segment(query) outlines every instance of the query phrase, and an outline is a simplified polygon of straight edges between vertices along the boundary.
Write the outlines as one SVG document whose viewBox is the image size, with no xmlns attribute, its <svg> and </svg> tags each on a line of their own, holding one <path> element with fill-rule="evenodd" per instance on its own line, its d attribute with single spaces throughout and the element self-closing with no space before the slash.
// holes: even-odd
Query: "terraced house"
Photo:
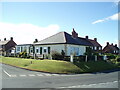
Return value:
<svg viewBox="0 0 120 90">
<path fill-rule="evenodd" d="M 103 53 L 108 53 L 115 54 L 119 54 L 119 49 L 116 43 L 114 46 L 113 43 L 111 44 L 110 45 L 108 41 L 107 44 L 103 49 Z"/>
</svg>

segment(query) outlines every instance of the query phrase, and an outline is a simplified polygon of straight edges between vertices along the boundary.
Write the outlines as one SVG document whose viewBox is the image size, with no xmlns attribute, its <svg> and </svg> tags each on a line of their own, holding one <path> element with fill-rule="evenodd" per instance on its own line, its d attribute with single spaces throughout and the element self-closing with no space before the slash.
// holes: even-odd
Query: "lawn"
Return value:
<svg viewBox="0 0 120 90">
<path fill-rule="evenodd" d="M 83 62 L 75 63 L 75 65 L 79 67 L 80 69 L 81 67 L 81 71 L 84 73 L 96 72 L 103 71 L 110 70 L 118 68 L 117 65 L 110 63 L 109 63 L 105 61 L 101 61 L 103 60 L 99 61 L 95 61 Z"/>
<path fill-rule="evenodd" d="M 69 62 L 56 60 L 40 60 L 30 59 L 16 58 L 6 57 L 2 57 L 2 59 L 0 59 L 0 62 L 11 65 L 27 69 L 39 71 L 42 71 L 54 73 L 80 73 L 81 69 L 80 71 L 80 68 L 79 68 L 75 65 Z"/>
<path fill-rule="evenodd" d="M 100 71 L 109 70 L 117 68 L 118 67 L 114 64 L 109 63 L 104 61 L 95 61 L 97 62 L 93 61 L 85 62 L 74 63 L 74 64 L 70 62 L 63 61 L 57 60 L 38 60 L 32 59 L 16 58 L 6 57 L 2 57 L 0 60 L 0 62 L 11 65 L 16 66 L 22 68 L 33 70 L 37 71 L 41 71 L 55 73 L 83 73 L 96 72 Z"/>
</svg>

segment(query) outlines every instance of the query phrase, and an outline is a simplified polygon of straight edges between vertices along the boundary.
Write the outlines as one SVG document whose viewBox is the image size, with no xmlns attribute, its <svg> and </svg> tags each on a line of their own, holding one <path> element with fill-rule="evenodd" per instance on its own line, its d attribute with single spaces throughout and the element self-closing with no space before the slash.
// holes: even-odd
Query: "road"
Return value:
<svg viewBox="0 0 120 90">
<path fill-rule="evenodd" d="M 91 74 L 93 73 L 85 74 L 68 75 L 64 74 L 53 74 L 38 72 L 25 70 L 23 69 L 13 67 L 8 65 L 0 64 L 3 67 L 0 70 L 2 70 L 2 78 L 1 77 L 0 79 L 2 79 L 2 84 L 2 88 L 118 88 L 118 71 L 109 73 L 101 73 Z"/>
</svg>

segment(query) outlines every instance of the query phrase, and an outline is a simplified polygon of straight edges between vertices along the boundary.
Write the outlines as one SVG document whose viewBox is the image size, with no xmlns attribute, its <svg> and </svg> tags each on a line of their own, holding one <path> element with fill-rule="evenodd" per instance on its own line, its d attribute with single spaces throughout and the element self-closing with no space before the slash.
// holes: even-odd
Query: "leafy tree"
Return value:
<svg viewBox="0 0 120 90">
<path fill-rule="evenodd" d="M 93 51 L 92 48 L 88 47 L 86 47 L 86 52 L 84 54 L 88 56 L 92 56 L 93 55 Z"/>
</svg>

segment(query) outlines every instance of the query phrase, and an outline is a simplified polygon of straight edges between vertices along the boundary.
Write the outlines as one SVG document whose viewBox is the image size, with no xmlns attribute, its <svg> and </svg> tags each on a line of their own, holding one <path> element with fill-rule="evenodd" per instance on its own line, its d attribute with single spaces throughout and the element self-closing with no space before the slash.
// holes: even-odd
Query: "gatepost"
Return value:
<svg viewBox="0 0 120 90">
<path fill-rule="evenodd" d="M 73 54 L 71 54 L 70 57 L 70 62 L 74 63 L 73 62 Z"/>
</svg>

